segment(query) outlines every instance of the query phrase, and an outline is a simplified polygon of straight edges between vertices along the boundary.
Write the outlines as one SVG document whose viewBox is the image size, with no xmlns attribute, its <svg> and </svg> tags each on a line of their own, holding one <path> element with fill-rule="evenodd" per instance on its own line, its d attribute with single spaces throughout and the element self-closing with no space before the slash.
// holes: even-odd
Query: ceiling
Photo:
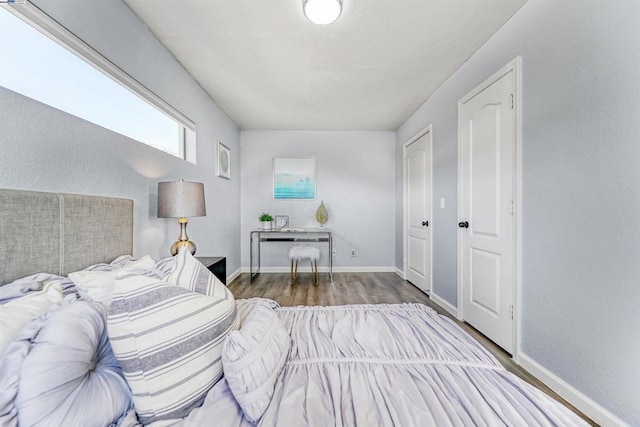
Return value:
<svg viewBox="0 0 640 427">
<path fill-rule="evenodd" d="M 320 27 L 307 21 L 302 12 L 302 0 L 123 0 L 127 4 L 235 123 L 243 130 L 351 130 L 394 131 L 495 32 L 524 4 L 526 0 L 343 0 L 343 13 L 335 23 Z"/>
</svg>

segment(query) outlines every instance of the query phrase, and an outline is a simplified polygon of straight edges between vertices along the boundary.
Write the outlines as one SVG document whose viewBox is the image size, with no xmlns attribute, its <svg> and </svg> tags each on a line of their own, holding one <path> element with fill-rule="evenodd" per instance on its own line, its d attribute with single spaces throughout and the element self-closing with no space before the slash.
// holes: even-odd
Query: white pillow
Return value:
<svg viewBox="0 0 640 427">
<path fill-rule="evenodd" d="M 133 402 L 140 422 L 145 425 L 155 421 L 186 417 L 192 409 L 201 405 L 208 391 L 222 376 L 221 354 L 223 342 L 230 331 L 238 327 L 234 296 L 224 287 L 222 296 L 218 298 L 202 295 L 153 278 L 121 272 L 117 275 L 113 298 L 108 319 L 108 333 L 113 350 L 124 371 L 125 377 L 133 393 Z"/>
<path fill-rule="evenodd" d="M 74 282 L 78 294 L 85 299 L 92 301 L 101 303 L 108 309 L 110 306 L 115 285 L 116 276 L 119 271 L 150 270 L 154 268 L 156 263 L 148 254 L 136 260 L 131 262 L 116 270 L 105 271 L 95 270 L 96 271 L 84 270 L 68 274 L 69 278 Z"/>
<path fill-rule="evenodd" d="M 4 304 L 0 305 L 0 354 L 4 353 L 8 345 L 17 338 L 22 328 L 33 319 L 43 314 L 53 305 L 61 301 L 63 297 L 63 293 L 60 280 L 57 280 L 44 285 L 41 291 L 32 292 L 22 297 L 14 299 Z"/>
<path fill-rule="evenodd" d="M 92 301 L 102 303 L 108 309 L 110 305 L 115 285 L 116 275 L 116 270 L 110 271 L 80 271 L 69 274 L 69 278 L 74 282 L 78 294 L 83 298 Z"/>
<path fill-rule="evenodd" d="M 176 266 L 172 273 L 166 279 L 168 282 L 186 289 L 206 295 L 217 297 L 226 291 L 226 286 L 218 279 L 200 262 L 195 258 L 187 248 L 183 248 L 175 257 L 176 261 Z"/>
<path fill-rule="evenodd" d="M 156 262 L 148 254 L 142 257 L 125 265 L 121 268 L 128 270 L 149 270 L 155 268 Z"/>
<path fill-rule="evenodd" d="M 266 303 L 259 301 L 245 319 L 240 330 L 232 331 L 228 336 L 223 348 L 222 361 L 225 378 L 235 398 L 248 420 L 257 424 L 266 410 L 274 393 L 275 384 L 286 361 L 291 343 L 290 337 L 282 322 L 277 316 L 275 311 Z"/>
</svg>

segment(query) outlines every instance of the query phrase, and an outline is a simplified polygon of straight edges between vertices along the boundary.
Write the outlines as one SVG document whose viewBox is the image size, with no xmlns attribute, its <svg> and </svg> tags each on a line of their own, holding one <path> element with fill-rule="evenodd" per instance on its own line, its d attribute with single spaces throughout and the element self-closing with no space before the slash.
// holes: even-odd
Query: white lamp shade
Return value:
<svg viewBox="0 0 640 427">
<path fill-rule="evenodd" d="M 303 11 L 308 20 L 319 25 L 326 25 L 332 23 L 340 16 L 342 9 L 342 0 L 303 0 Z"/>
<path fill-rule="evenodd" d="M 173 182 L 162 182 L 158 183 L 158 218 L 175 218 L 205 216 L 206 212 L 203 183 L 183 181 L 177 181 Z"/>
</svg>

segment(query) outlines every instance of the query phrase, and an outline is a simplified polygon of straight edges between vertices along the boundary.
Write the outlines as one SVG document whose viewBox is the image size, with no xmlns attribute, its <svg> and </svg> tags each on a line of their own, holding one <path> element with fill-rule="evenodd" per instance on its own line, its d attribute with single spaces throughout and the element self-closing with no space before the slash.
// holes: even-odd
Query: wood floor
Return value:
<svg viewBox="0 0 640 427">
<path fill-rule="evenodd" d="M 328 306 L 333 305 L 379 303 L 421 303 L 433 308 L 439 313 L 449 317 L 475 338 L 497 358 L 506 369 L 545 392 L 571 409 L 591 425 L 598 426 L 596 424 L 526 371 L 514 363 L 509 355 L 469 325 L 460 322 L 439 306 L 431 301 L 427 295 L 394 273 L 333 273 L 333 284 L 326 273 L 321 273 L 318 287 L 312 284 L 312 277 L 310 273 L 299 273 L 295 287 L 289 285 L 289 274 L 281 273 L 262 273 L 252 282 L 249 274 L 242 274 L 228 285 L 236 299 L 262 297 L 274 300 L 282 306 L 313 305 Z"/>
</svg>

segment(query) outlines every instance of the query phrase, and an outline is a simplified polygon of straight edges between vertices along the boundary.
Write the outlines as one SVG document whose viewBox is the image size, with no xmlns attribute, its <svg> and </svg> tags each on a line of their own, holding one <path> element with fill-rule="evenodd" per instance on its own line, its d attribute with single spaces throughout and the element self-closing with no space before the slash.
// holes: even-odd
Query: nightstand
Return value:
<svg viewBox="0 0 640 427">
<path fill-rule="evenodd" d="M 206 266 L 222 283 L 226 285 L 226 257 L 196 257 L 196 259 Z"/>
</svg>

